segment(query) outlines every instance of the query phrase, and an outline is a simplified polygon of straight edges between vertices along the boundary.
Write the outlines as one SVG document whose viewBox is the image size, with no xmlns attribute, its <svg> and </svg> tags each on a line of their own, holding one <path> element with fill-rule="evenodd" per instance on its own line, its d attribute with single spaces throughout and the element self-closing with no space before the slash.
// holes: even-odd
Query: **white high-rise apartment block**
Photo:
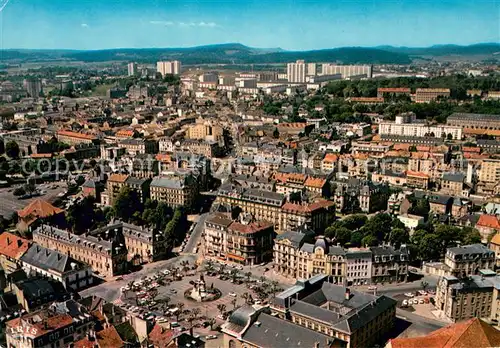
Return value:
<svg viewBox="0 0 500 348">
<path fill-rule="evenodd" d="M 168 74 L 177 75 L 179 75 L 181 71 L 181 62 L 176 60 L 177 61 L 163 61 L 157 62 L 157 72 L 164 76 Z"/>
<path fill-rule="evenodd" d="M 308 63 L 307 66 L 307 76 L 316 76 L 317 74 L 317 64 L 315 63 Z"/>
<path fill-rule="evenodd" d="M 306 81 L 306 65 L 304 60 L 297 60 L 296 63 L 288 63 L 287 66 L 287 72 L 288 82 L 301 83 L 305 83 Z"/>
<path fill-rule="evenodd" d="M 343 78 L 348 78 L 353 76 L 366 75 L 368 79 L 372 77 L 372 65 L 342 65 L 330 64 L 326 63 L 322 65 L 322 75 L 330 75 L 341 74 Z"/>
<path fill-rule="evenodd" d="M 133 76 L 137 74 L 137 63 L 131 62 L 132 63 L 128 63 L 128 76 Z"/>
</svg>

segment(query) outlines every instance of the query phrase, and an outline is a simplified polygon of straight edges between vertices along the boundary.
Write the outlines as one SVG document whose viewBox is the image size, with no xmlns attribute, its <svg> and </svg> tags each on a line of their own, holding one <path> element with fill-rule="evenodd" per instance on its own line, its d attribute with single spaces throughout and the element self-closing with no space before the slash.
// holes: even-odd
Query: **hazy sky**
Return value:
<svg viewBox="0 0 500 348">
<path fill-rule="evenodd" d="M 0 15 L 0 48 L 69 48 L 80 49 L 160 47 L 174 47 L 236 42 L 255 47 L 278 47 L 301 50 L 347 46 L 374 46 L 378 45 L 419 46 L 450 43 L 455 44 L 468 44 L 482 42 L 500 42 L 500 0 L 455 0 L 451 1 L 431 0 L 371 0 L 186 0 L 10 0 Z"/>
</svg>

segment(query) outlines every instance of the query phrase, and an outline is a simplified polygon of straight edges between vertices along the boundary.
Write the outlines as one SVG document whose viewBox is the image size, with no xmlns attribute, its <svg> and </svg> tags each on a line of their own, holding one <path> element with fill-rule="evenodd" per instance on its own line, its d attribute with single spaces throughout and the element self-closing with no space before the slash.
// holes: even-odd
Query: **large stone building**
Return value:
<svg viewBox="0 0 500 348">
<path fill-rule="evenodd" d="M 408 276 L 409 253 L 405 245 L 401 245 L 401 249 L 397 250 L 390 246 L 371 247 L 370 249 L 372 253 L 372 283 L 382 283 L 406 281 Z"/>
<path fill-rule="evenodd" d="M 334 216 L 334 206 L 333 202 L 321 199 L 310 203 L 305 202 L 301 203 L 296 203 L 286 202 L 285 195 L 274 192 L 250 188 L 244 188 L 228 183 L 221 186 L 218 192 L 216 202 L 233 207 L 239 207 L 243 212 L 252 214 L 258 220 L 268 221 L 273 223 L 277 232 L 280 233 L 288 230 L 292 230 L 306 223 L 313 230 L 319 230 L 323 229 L 330 224 Z"/>
<path fill-rule="evenodd" d="M 56 250 L 63 254 L 69 254 L 75 259 L 91 266 L 95 273 L 105 277 L 111 277 L 117 274 L 122 273 L 126 270 L 127 252 L 125 246 L 113 241 L 109 241 L 88 234 L 78 235 L 47 225 L 42 225 L 33 232 L 33 238 L 34 242 L 46 248 Z"/>
<path fill-rule="evenodd" d="M 500 319 L 500 301 L 499 297 L 500 279 L 493 270 L 480 270 L 478 275 L 473 275 L 463 278 L 458 278 L 454 276 L 444 276 L 438 281 L 435 299 L 435 306 L 439 310 L 451 321 L 456 322 L 474 317 L 498 320 Z"/>
<path fill-rule="evenodd" d="M 297 231 L 289 231 L 277 236 L 274 243 L 274 268 L 277 273 L 287 277 L 302 279 L 321 274 L 327 275 L 332 283 L 343 284 L 361 285 L 373 283 L 406 281 L 408 273 L 409 255 L 405 245 L 398 250 L 387 246 L 362 249 L 358 248 L 344 249 L 338 246 L 334 246 L 324 237 L 314 237 L 314 232 L 303 227 Z"/>
<path fill-rule="evenodd" d="M 478 171 L 478 178 L 480 182 L 485 183 L 489 183 L 498 184 L 500 181 L 500 159 L 483 159 L 481 163 L 480 169 Z"/>
<path fill-rule="evenodd" d="M 463 113 L 455 113 L 447 117 L 447 123 L 448 125 L 479 130 L 500 130 L 500 115 L 487 115 L 483 114 Z"/>
<path fill-rule="evenodd" d="M 243 307 L 235 311 L 221 328 L 224 335 L 224 347 L 238 348 L 247 347 L 265 347 L 270 345 L 278 347 L 368 347 L 380 344 L 384 336 L 393 329 L 396 309 L 396 301 L 384 295 L 376 296 L 351 290 L 342 286 L 332 284 L 327 282 L 328 277 L 324 275 L 319 275 L 310 279 L 297 281 L 295 285 L 278 294 L 272 302 L 270 315 L 263 309 L 257 310 L 251 307 Z"/>
<path fill-rule="evenodd" d="M 49 249 L 34 243 L 21 258 L 22 267 L 26 274 L 44 277 L 57 281 L 63 285 L 65 289 L 73 291 L 78 291 L 89 286 L 93 285 L 94 278 L 92 270 L 90 266 L 71 258 L 68 254 L 64 254 L 57 251 Z"/>
<path fill-rule="evenodd" d="M 173 175 L 154 177 L 150 185 L 150 191 L 151 199 L 165 203 L 171 208 L 184 207 L 190 210 L 195 204 L 197 196 L 198 198 L 199 188 L 198 183 L 195 177 L 191 174 L 171 174 Z"/>
<path fill-rule="evenodd" d="M 416 116 L 412 113 L 408 114 L 397 115 L 394 122 L 381 122 L 379 125 L 379 134 L 382 136 L 397 136 L 414 137 L 437 138 L 448 138 L 456 140 L 461 140 L 463 135 L 462 127 L 458 126 L 444 125 L 435 124 L 435 125 L 428 124 L 420 120 L 416 120 Z"/>
<path fill-rule="evenodd" d="M 450 248 L 447 249 L 444 262 L 448 268 L 450 274 L 459 277 L 465 277 L 471 275 L 478 274 L 479 270 L 488 269 L 494 269 L 495 263 L 495 253 L 482 244 L 471 244 L 473 245 L 468 245 Z"/>
<path fill-rule="evenodd" d="M 215 213 L 207 218 L 205 222 L 205 253 L 210 256 L 229 261 L 245 265 L 257 265 L 265 261 L 270 261 L 272 258 L 272 253 L 274 234 L 273 223 L 262 221 L 253 221 L 252 216 L 241 216 L 239 221 L 234 221 L 228 216 L 221 213 Z"/>
<path fill-rule="evenodd" d="M 450 89 L 446 88 L 418 88 L 416 89 L 415 98 L 415 102 L 418 103 L 429 103 L 429 102 L 438 100 L 440 98 L 449 98 L 450 96 Z"/>
</svg>

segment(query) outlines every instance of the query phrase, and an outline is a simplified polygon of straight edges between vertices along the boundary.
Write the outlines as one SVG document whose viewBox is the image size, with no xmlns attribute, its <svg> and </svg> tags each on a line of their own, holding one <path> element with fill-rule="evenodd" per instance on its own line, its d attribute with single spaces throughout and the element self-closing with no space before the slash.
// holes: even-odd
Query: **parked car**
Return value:
<svg viewBox="0 0 500 348">
<path fill-rule="evenodd" d="M 230 291 L 229 296 L 236 297 L 237 296 L 236 293 L 232 292 L 231 293 Z"/>
<path fill-rule="evenodd" d="M 215 335 L 208 335 L 204 337 L 206 338 L 204 339 L 209 340 L 215 339 L 218 337 Z"/>
<path fill-rule="evenodd" d="M 402 307 L 407 307 L 408 305 L 408 300 L 404 299 L 406 300 L 403 300 L 402 305 Z"/>
</svg>

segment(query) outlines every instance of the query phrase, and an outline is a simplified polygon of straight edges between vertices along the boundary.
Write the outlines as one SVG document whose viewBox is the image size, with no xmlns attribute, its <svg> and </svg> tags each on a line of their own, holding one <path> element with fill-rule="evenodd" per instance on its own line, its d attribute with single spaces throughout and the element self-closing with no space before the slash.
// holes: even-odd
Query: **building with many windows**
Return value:
<svg viewBox="0 0 500 348">
<path fill-rule="evenodd" d="M 444 276 L 438 281 L 435 298 L 435 307 L 439 310 L 451 321 L 456 322 L 474 317 L 500 320 L 500 299 L 499 295 L 500 279 L 493 270 L 480 270 L 478 275 L 473 275 L 463 278 L 458 278 L 454 276 Z"/>
<path fill-rule="evenodd" d="M 33 231 L 33 241 L 43 247 L 57 251 L 64 255 L 70 255 L 75 259 L 91 266 L 94 271 L 104 277 L 110 277 L 126 271 L 127 251 L 124 245 L 116 241 L 112 241 L 104 240 L 100 237 L 96 237 L 89 234 L 78 235 L 47 225 L 42 225 Z"/>
<path fill-rule="evenodd" d="M 420 103 L 430 103 L 431 101 L 435 101 L 439 99 L 440 98 L 449 98 L 450 96 L 450 89 L 446 88 L 418 88 L 416 89 L 415 98 L 415 102 Z"/>
<path fill-rule="evenodd" d="M 341 74 L 343 79 L 355 77 L 363 76 L 367 78 L 372 78 L 372 73 L 373 67 L 370 65 L 346 65 L 326 64 L 322 64 L 322 75 L 330 75 Z"/>
<path fill-rule="evenodd" d="M 447 249 L 444 262 L 450 274 L 459 277 L 465 277 L 471 275 L 478 274 L 479 270 L 486 269 L 494 269 L 495 265 L 495 255 L 494 251 L 481 244 L 474 244 L 470 245 L 466 245 Z"/>
<path fill-rule="evenodd" d="M 256 265 L 272 259 L 272 253 L 274 234 L 273 223 L 262 221 L 255 221 L 250 215 L 242 215 L 239 220 L 233 220 L 227 215 L 220 213 L 215 213 L 207 218 L 205 222 L 205 254 L 225 260 L 245 265 Z"/>
<path fill-rule="evenodd" d="M 287 66 L 287 72 L 288 82 L 297 83 L 305 83 L 306 81 L 306 64 L 304 60 L 298 60 L 294 63 L 288 63 Z"/>
<path fill-rule="evenodd" d="M 94 327 L 95 323 L 94 319 L 83 307 L 73 300 L 66 300 L 68 301 L 52 303 L 48 308 L 44 308 L 21 316 L 6 322 L 6 328 L 5 333 L 6 337 L 7 347 L 30 348 L 61 347 L 69 347 L 75 342 L 85 337 L 90 330 Z"/>
<path fill-rule="evenodd" d="M 317 348 L 332 347 L 370 347 L 380 344 L 385 335 L 393 329 L 396 310 L 396 301 L 384 295 L 376 296 L 351 290 L 343 286 L 335 285 L 328 282 L 328 277 L 324 275 L 319 275 L 308 279 L 298 280 L 294 285 L 277 295 L 271 304 L 270 311 L 265 307 L 257 307 L 245 306 L 234 311 L 222 327 L 224 335 L 224 347 L 238 348 L 249 347 L 267 347 L 271 341 L 273 346 L 280 347 L 313 347 Z"/>
<path fill-rule="evenodd" d="M 181 72 L 181 62 L 176 60 L 174 61 L 161 61 L 157 62 L 157 72 L 161 74 L 163 78 L 166 75 L 179 75 Z"/>
<path fill-rule="evenodd" d="M 191 174 L 185 174 L 177 173 L 179 174 L 174 174 L 156 177 L 152 179 L 150 186 L 150 195 L 152 200 L 166 203 L 170 207 L 174 208 L 181 207 L 185 207 L 190 210 L 195 204 L 199 191 L 199 186 L 195 177 Z"/>
<path fill-rule="evenodd" d="M 372 253 L 372 283 L 382 283 L 406 281 L 408 276 L 409 254 L 408 250 L 405 245 L 401 245 L 401 249 L 397 250 L 390 246 L 371 247 L 370 249 Z"/>
</svg>

